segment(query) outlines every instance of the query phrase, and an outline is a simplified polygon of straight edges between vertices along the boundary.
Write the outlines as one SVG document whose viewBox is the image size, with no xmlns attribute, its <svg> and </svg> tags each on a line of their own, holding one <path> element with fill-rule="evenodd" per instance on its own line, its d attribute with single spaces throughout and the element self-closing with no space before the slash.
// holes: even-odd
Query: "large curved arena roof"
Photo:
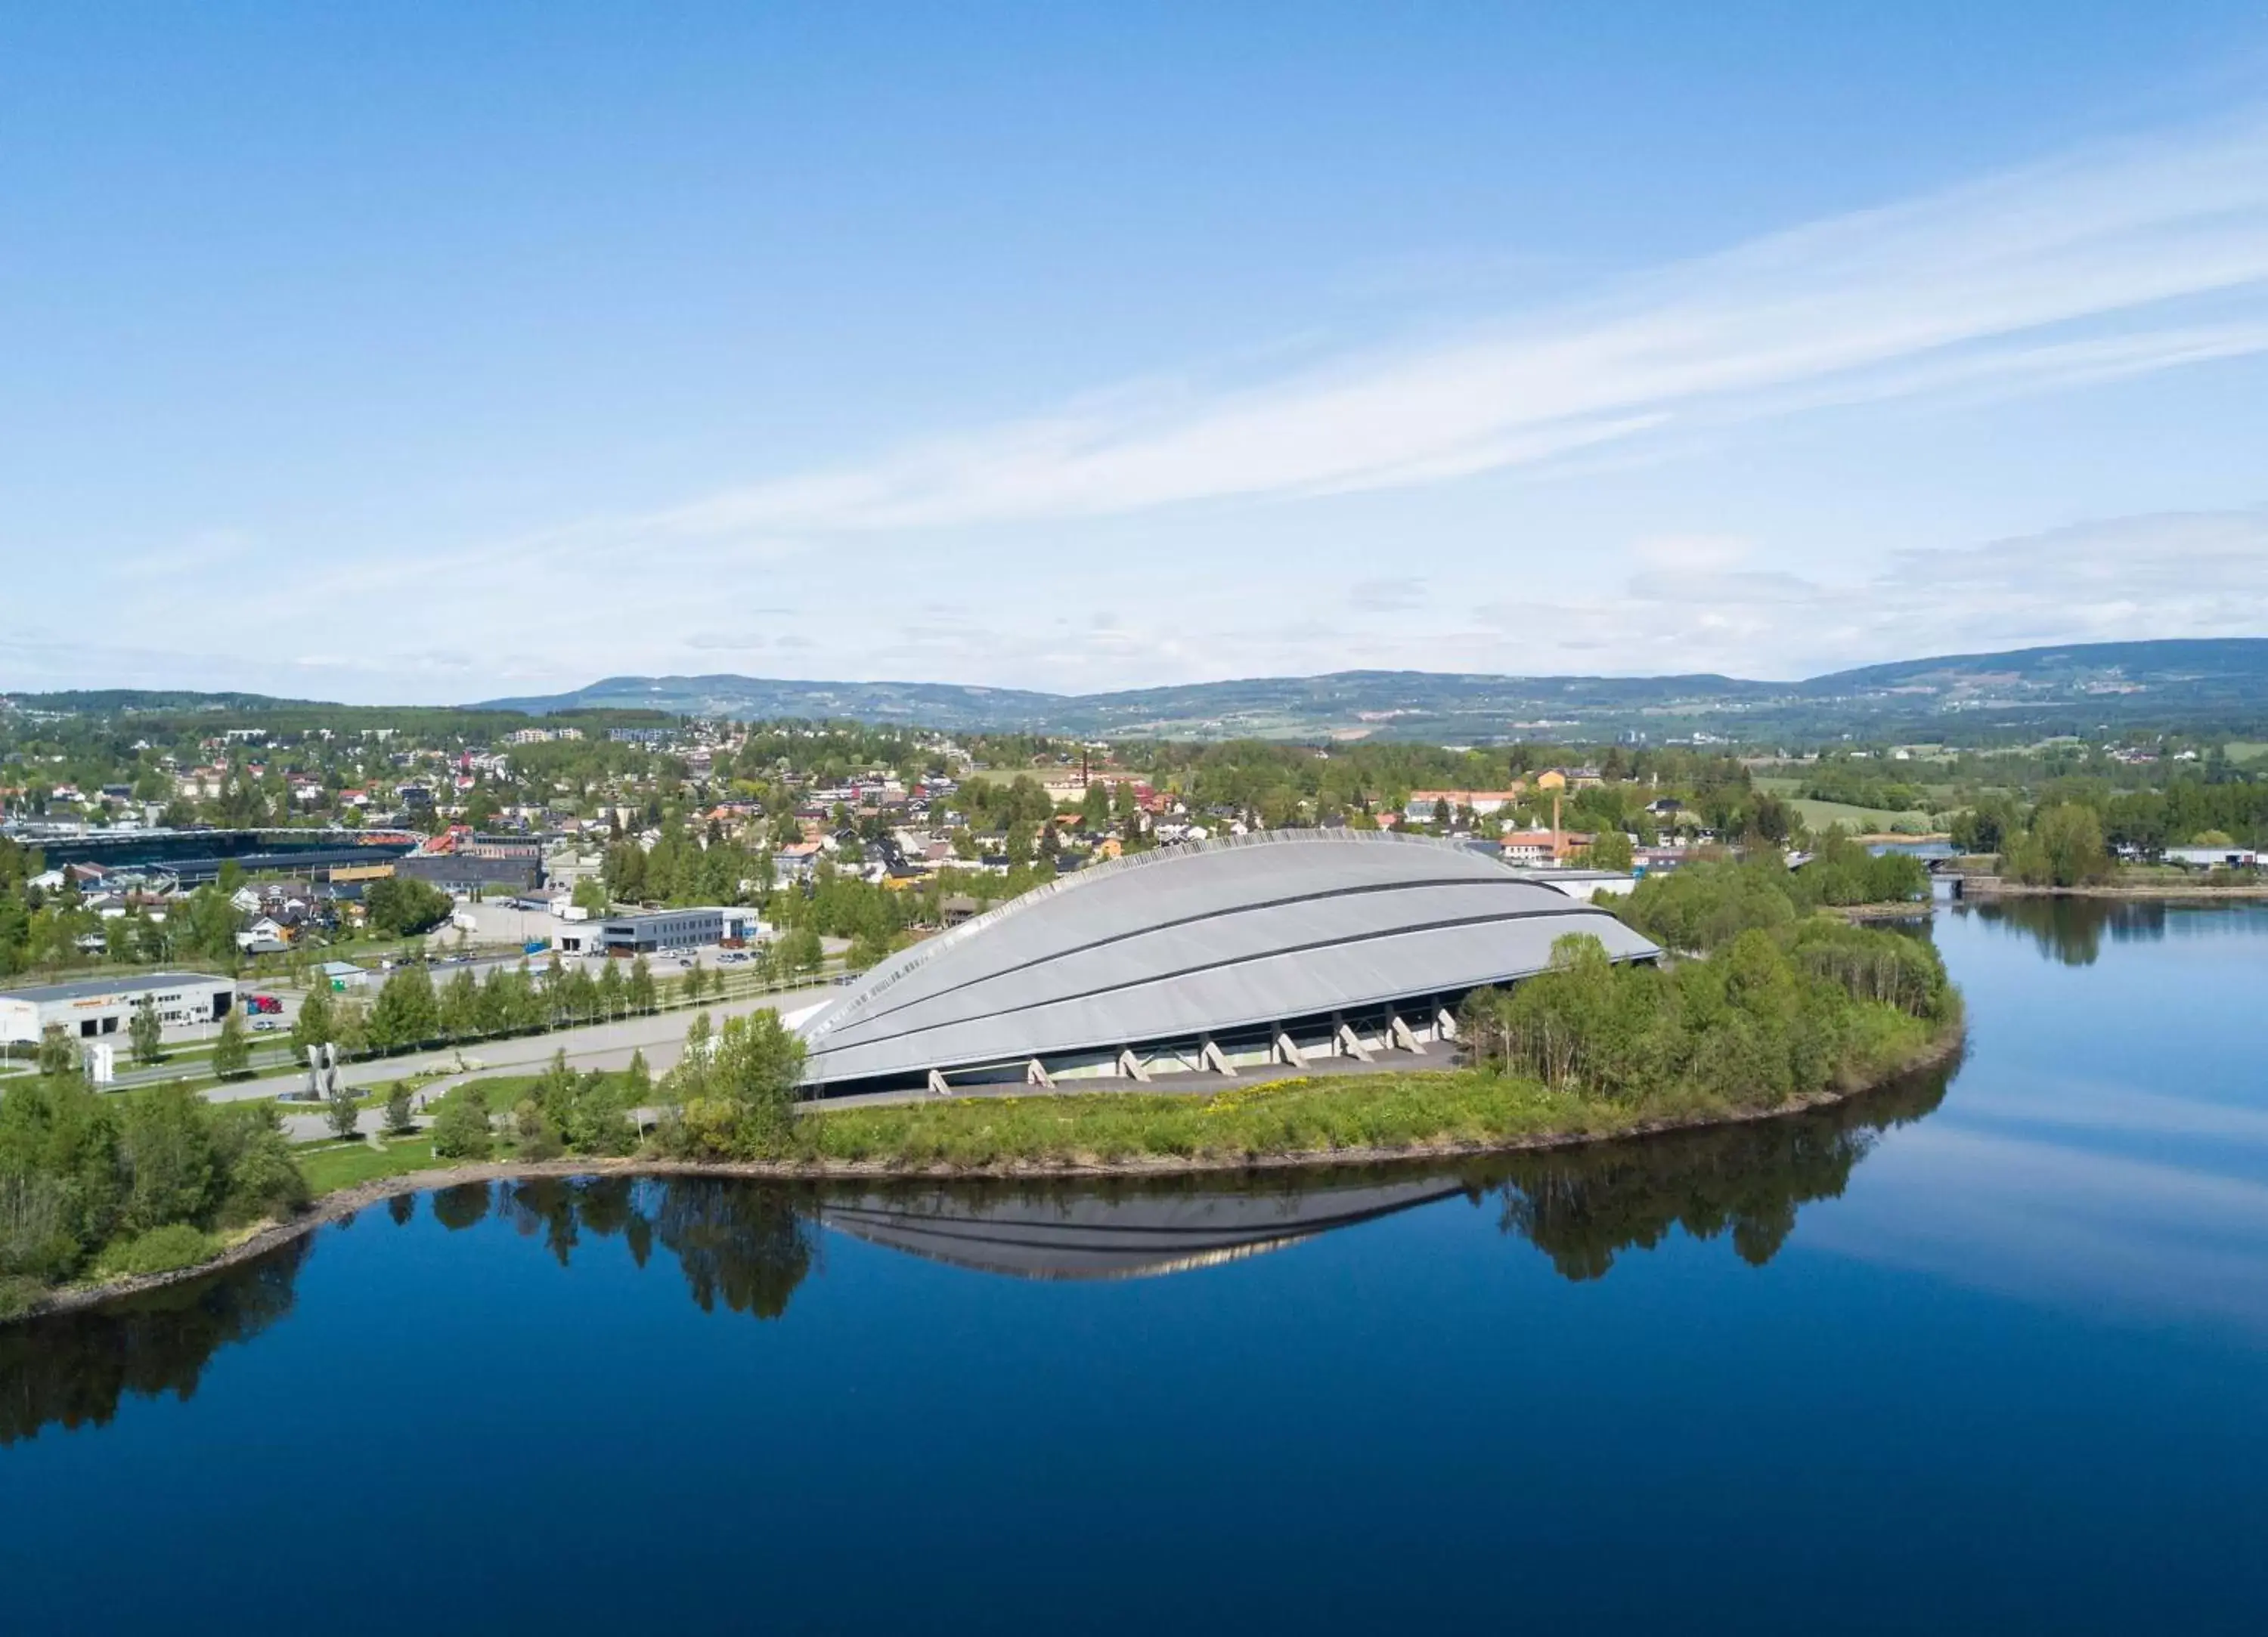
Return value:
<svg viewBox="0 0 2268 1637">
<path fill-rule="evenodd" d="M 1594 935 L 1617 960 L 1653 958 L 1659 950 L 1606 912 L 1521 877 L 1498 862 L 1448 842 L 1371 832 L 1282 832 L 1133 855 L 1070 875 L 891 958 L 803 1025 L 806 1083 L 830 1090 L 1027 1062 L 1053 1068 L 1088 1054 L 1285 1028 L 1290 1023 L 1409 1005 L 1423 1018 L 1474 988 L 1531 975 L 1548 965 L 1553 941 L 1572 931 Z"/>
</svg>

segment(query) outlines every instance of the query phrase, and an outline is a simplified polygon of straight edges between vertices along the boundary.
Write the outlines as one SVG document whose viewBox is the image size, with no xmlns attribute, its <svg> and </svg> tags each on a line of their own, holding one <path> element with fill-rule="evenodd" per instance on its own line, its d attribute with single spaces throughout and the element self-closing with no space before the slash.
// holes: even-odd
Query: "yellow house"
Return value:
<svg viewBox="0 0 2268 1637">
<path fill-rule="evenodd" d="M 1535 779 L 1535 788 L 1540 791 L 1563 791 L 1566 789 L 1568 782 L 1565 774 L 1559 770 L 1552 769 L 1542 773 Z"/>
</svg>

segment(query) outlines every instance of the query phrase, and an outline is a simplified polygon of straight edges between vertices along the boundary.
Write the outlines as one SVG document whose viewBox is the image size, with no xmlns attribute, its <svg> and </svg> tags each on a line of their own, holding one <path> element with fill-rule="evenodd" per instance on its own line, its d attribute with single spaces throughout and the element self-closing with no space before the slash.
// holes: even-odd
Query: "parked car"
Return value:
<svg viewBox="0 0 2268 1637">
<path fill-rule="evenodd" d="M 281 1025 L 275 1018 L 262 1017 L 252 1024 L 252 1031 L 263 1033 L 274 1031 L 279 1029 Z"/>
</svg>

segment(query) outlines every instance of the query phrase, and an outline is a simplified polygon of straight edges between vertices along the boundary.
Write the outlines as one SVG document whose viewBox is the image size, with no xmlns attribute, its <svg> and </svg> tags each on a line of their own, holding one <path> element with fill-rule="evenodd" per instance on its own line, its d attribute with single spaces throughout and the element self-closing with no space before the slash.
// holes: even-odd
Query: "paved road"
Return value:
<svg viewBox="0 0 2268 1637">
<path fill-rule="evenodd" d="M 384 1085 L 421 1073 L 464 1070 L 485 1073 L 539 1072 L 561 1050 L 577 1070 L 626 1068 L 633 1053 L 643 1050 L 650 1068 L 659 1074 L 676 1062 L 695 1010 L 685 1009 L 616 1022 L 342 1065 L 339 1078 L 355 1087 Z M 705 1005 L 714 1023 L 764 1009 L 791 1013 L 840 992 L 831 985 L 822 984 Z M 210 1100 L 228 1101 L 274 1097 L 291 1084 L 288 1078 L 234 1083 L 206 1092 Z"/>
</svg>

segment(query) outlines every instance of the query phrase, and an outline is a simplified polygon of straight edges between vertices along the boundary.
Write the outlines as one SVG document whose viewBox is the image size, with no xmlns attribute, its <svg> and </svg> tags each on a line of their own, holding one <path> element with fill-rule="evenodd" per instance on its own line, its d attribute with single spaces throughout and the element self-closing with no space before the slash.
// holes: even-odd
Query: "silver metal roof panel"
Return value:
<svg viewBox="0 0 2268 1637">
<path fill-rule="evenodd" d="M 1616 960 L 1653 957 L 1659 950 L 1609 914 L 1516 876 L 1498 863 L 1454 845 L 1380 832 L 1287 832 L 1138 855 L 1065 877 L 881 963 L 853 990 L 805 1025 L 807 1083 L 825 1083 L 990 1064 L 1236 1030 L 1297 1017 L 1458 991 L 1528 975 L 1548 966 L 1552 942 L 1571 931 L 1597 936 Z"/>
</svg>

